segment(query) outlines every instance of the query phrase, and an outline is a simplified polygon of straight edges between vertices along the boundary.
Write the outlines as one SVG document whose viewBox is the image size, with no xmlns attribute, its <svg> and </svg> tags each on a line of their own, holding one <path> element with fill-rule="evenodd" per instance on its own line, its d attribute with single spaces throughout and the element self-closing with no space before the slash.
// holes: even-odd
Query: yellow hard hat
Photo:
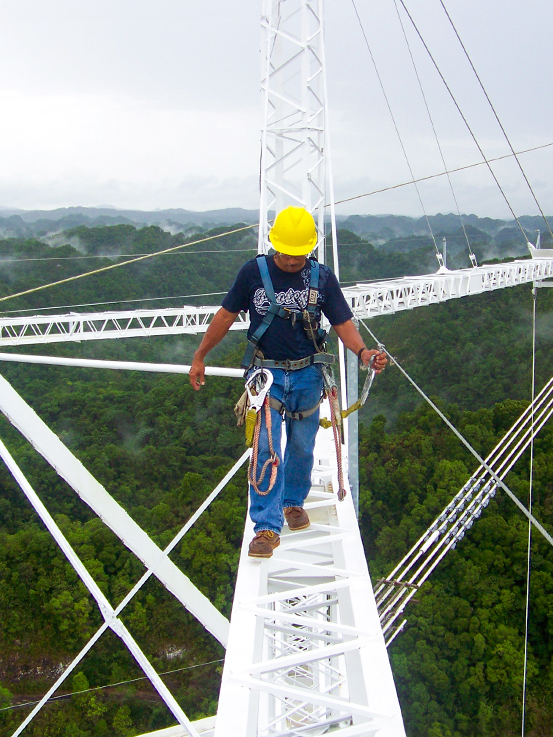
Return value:
<svg viewBox="0 0 553 737">
<path fill-rule="evenodd" d="M 305 208 L 290 206 L 279 213 L 269 234 L 270 240 L 275 250 L 287 255 L 300 256 L 310 254 L 317 242 L 317 231 L 313 217 Z"/>
</svg>

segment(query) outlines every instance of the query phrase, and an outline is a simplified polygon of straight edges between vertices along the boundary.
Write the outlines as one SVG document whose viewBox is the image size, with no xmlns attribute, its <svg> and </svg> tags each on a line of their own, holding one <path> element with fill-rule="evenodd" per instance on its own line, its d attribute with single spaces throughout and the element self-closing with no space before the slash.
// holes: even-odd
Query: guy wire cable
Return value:
<svg viewBox="0 0 553 737">
<path fill-rule="evenodd" d="M 522 693 L 521 735 L 524 737 L 525 733 L 526 713 L 527 679 L 528 649 L 529 627 L 530 597 L 531 569 L 531 558 L 532 526 L 529 520 L 528 526 L 526 590 L 525 605 L 524 650 L 523 682 Z M 533 404 L 535 396 L 536 339 L 536 322 L 537 288 L 533 285 L 532 294 L 532 364 L 531 391 L 532 411 L 531 416 L 532 430 L 534 422 L 534 409 Z M 533 502 L 534 439 L 532 435 L 530 448 L 529 488 L 528 501 L 528 510 L 532 514 Z"/>
<path fill-rule="evenodd" d="M 189 247 L 205 241 L 222 237 L 245 230 L 251 229 L 258 226 L 258 223 L 235 230 L 230 231 L 207 238 L 150 254 L 142 255 L 138 258 L 112 265 L 96 270 L 73 276 L 66 279 L 40 286 L 33 289 L 5 296 L 0 298 L 0 302 L 41 290 L 88 276 L 92 274 L 98 273 L 156 256 L 165 254 L 176 249 Z M 479 166 L 486 165 L 490 168 L 490 162 L 496 162 L 507 158 L 511 158 L 514 154 L 508 154 L 488 159 L 484 155 L 481 150 L 484 161 L 466 165 L 449 170 L 448 171 L 426 176 L 413 180 L 386 187 L 366 193 L 356 195 L 336 201 L 336 205 L 371 196 L 414 184 L 443 176 L 447 173 L 454 173 Z M 516 155 L 527 153 L 553 146 L 552 142 L 516 152 Z M 515 215 L 507 200 L 506 200 L 510 210 L 520 229 L 524 233 L 523 229 Z M 506 198 L 498 183 L 505 200 Z M 447 88 L 447 83 L 443 81 Z"/>
<path fill-rule="evenodd" d="M 487 159 L 483 161 L 450 169 L 448 171 L 417 178 L 415 181 L 420 182 L 429 180 L 435 178 L 477 167 L 512 157 L 514 154 L 506 154 L 501 156 Z M 373 195 L 382 193 L 403 187 L 412 185 L 414 181 L 409 181 L 393 185 L 369 192 L 339 200 L 334 204 L 341 204 Z M 548 147 L 553 146 L 553 143 L 544 144 L 517 152 L 517 155 L 528 153 Z"/>
<path fill-rule="evenodd" d="M 443 74 L 410 13 L 405 4 L 405 0 L 399 0 L 430 58 L 457 109 L 471 136 L 491 174 L 507 205 L 517 224 L 526 243 L 528 243 L 528 239 L 524 230 L 494 172 L 490 165 L 490 160 L 488 160 L 473 131 L 469 124 Z"/>
<path fill-rule="evenodd" d="M 445 6 L 443 0 L 439 1 L 468 61 L 485 96 L 509 147 L 514 157 L 528 187 L 552 238 L 553 238 L 553 232 L 523 168 L 515 152 L 511 142 L 491 100 L 486 90 L 467 50 L 448 11 Z"/>
<path fill-rule="evenodd" d="M 444 172 L 447 176 L 448 181 L 451 192 L 453 198 L 469 252 L 471 263 L 475 263 L 476 259 L 472 251 L 470 243 L 457 199 L 437 132 L 435 126 L 434 122 L 418 70 L 399 10 L 397 0 L 394 0 L 394 4 L 398 18 L 411 60 L 425 106 L 430 122 L 444 168 Z"/>
<path fill-rule="evenodd" d="M 531 148 L 489 159 L 486 161 L 478 162 L 451 169 L 446 169 L 445 171 L 415 179 L 416 183 L 444 176 L 480 166 L 513 157 L 543 149 L 544 148 L 553 146 L 553 142 L 540 145 Z M 0 259 L 0 268 L 3 263 L 11 263 L 27 261 L 42 261 L 79 260 L 107 258 L 124 258 L 146 255 L 150 254 L 122 254 L 108 255 L 67 257 L 56 257 L 28 259 Z M 414 182 L 411 180 L 380 189 L 335 201 L 335 204 L 340 204 L 407 186 L 411 186 Z M 243 252 L 257 250 L 254 248 L 247 249 L 231 249 L 227 251 L 216 250 L 210 251 L 201 251 L 185 252 L 194 254 L 215 253 L 224 253 Z M 165 255 L 163 251 L 152 255 Z M 194 244 L 185 244 L 181 247 L 187 247 Z M 216 237 L 221 237 L 229 233 L 225 233 Z M 186 255 L 182 254 L 175 253 L 175 255 Z M 331 205 L 325 205 L 326 208 Z M 251 226 L 255 227 L 257 223 Z"/>
<path fill-rule="evenodd" d="M 394 115 L 382 80 L 362 22 L 356 5 L 355 0 L 352 0 L 353 7 L 356 15 L 377 77 L 389 112 L 402 150 L 412 179 L 412 183 L 415 187 L 421 208 L 424 214 L 430 234 L 434 244 L 438 261 L 442 266 L 442 256 L 437 245 L 433 231 L 429 221 L 415 177 Z"/>
<path fill-rule="evenodd" d="M 3 264 L 10 263 L 33 262 L 56 261 L 64 261 L 81 260 L 131 258 L 149 255 L 144 253 L 126 254 L 110 254 L 90 255 L 74 256 L 26 258 L 14 259 L 9 258 L 5 259 L 0 259 L 0 268 Z M 215 254 L 224 254 L 254 251 L 255 247 L 246 249 L 212 250 L 192 251 L 165 253 L 160 253 L 157 255 L 192 255 Z M 45 244 L 49 247 L 53 248 L 61 246 L 50 246 L 50 244 Z"/>
<path fill-rule="evenodd" d="M 140 302 L 146 302 L 194 298 L 212 296 L 218 296 L 226 294 L 226 292 L 220 292 L 202 293 L 172 296 L 143 298 L 125 299 L 105 301 L 90 303 L 86 303 L 63 305 L 58 305 L 39 307 L 28 308 L 24 309 L 0 312 L 0 320 L 3 316 L 15 313 L 19 316 L 25 313 L 32 312 L 37 313 L 37 311 L 43 312 L 48 310 L 63 309 L 73 309 L 79 307 L 84 307 L 99 306 L 117 304 L 126 304 Z"/>
<path fill-rule="evenodd" d="M 437 178 L 469 169 L 474 168 L 498 161 L 543 149 L 549 147 L 553 146 L 553 142 L 525 149 L 511 154 L 507 154 L 497 157 L 491 158 L 481 162 L 477 162 L 434 174 L 429 175 L 405 182 L 400 183 L 362 194 L 356 195 L 336 201 L 335 204 L 342 204 L 348 202 L 382 193 L 432 179 Z M 161 251 L 150 254 L 137 254 L 141 256 L 148 257 L 160 255 L 165 255 L 168 251 Z M 239 231 L 229 231 L 209 238 L 217 238 L 222 237 Z M 76 259 L 97 258 L 110 258 L 110 256 L 93 256 L 89 257 L 70 257 Z M 174 248 L 185 248 L 196 244 L 203 241 L 195 241 L 197 242 L 182 245 Z M 257 250 L 253 248 L 251 249 L 232 249 L 228 252 L 233 252 Z M 51 256 L 50 258 L 41 260 L 70 260 L 66 257 L 56 258 Z M 212 253 L 212 251 L 199 251 L 191 253 L 201 254 L 206 253 Z M 127 257 L 124 253 L 113 258 Z M 227 251 L 213 251 L 213 253 L 227 253 Z M 0 266 L 5 262 L 9 260 L 4 259 L 0 261 Z M 257 227 L 257 223 L 247 227 L 252 228 Z M 10 260 L 14 261 L 34 260 L 33 259 Z M 77 275 L 77 279 L 88 274 Z M 8 295 L 8 298 L 18 296 L 18 295 Z M 45 285 L 40 288 L 45 288 L 52 285 Z M 116 265 L 123 265 L 131 261 Z M 127 255 L 131 258 L 131 254 Z M 42 259 L 34 259 L 38 261 Z"/>
<path fill-rule="evenodd" d="M 399 363 L 395 357 L 384 347 L 382 349 L 405 377 L 423 398 L 434 410 L 448 427 L 476 459 L 483 468 L 487 470 L 494 480 L 505 492 L 509 497 L 528 519 L 540 532 L 550 545 L 553 547 L 553 537 L 533 515 L 528 510 L 498 475 L 473 447 L 469 442 L 438 407 Z M 360 322 L 374 340 L 377 345 L 382 345 L 362 318 Z"/>
<path fill-rule="evenodd" d="M 147 675 L 122 681 L 111 684 L 107 684 L 73 692 L 53 696 L 47 701 L 49 702 L 67 698 L 74 696 L 79 696 L 83 694 L 117 687 L 131 683 L 134 683 L 139 681 L 148 680 Z M 160 676 L 168 675 L 219 663 L 224 662 L 224 659 L 215 660 L 196 664 L 159 673 Z M 37 704 L 40 701 L 29 701 L 0 708 L 0 712 L 8 711 Z"/>
</svg>

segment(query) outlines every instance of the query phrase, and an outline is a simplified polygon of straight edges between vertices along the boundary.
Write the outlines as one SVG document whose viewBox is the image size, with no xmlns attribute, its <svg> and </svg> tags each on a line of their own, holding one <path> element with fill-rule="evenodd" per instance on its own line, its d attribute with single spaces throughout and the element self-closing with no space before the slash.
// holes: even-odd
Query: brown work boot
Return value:
<svg viewBox="0 0 553 737">
<path fill-rule="evenodd" d="M 249 546 L 249 551 L 248 555 L 251 557 L 264 558 L 268 558 L 272 557 L 274 549 L 280 545 L 280 538 L 278 534 L 270 530 L 264 530 L 257 533 Z"/>
<path fill-rule="evenodd" d="M 290 530 L 295 531 L 306 529 L 310 526 L 310 521 L 306 511 L 301 507 L 296 506 L 292 507 L 286 507 L 283 511 Z"/>
</svg>

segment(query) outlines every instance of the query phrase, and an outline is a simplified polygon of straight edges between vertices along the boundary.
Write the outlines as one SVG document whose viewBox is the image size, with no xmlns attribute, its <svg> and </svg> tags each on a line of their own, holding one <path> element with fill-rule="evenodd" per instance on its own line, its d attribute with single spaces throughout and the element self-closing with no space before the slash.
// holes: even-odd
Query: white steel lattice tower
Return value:
<svg viewBox="0 0 553 737">
<path fill-rule="evenodd" d="M 318 259 L 324 263 L 325 182 L 328 178 L 328 143 L 325 139 L 326 107 L 326 85 L 324 69 L 324 45 L 322 20 L 323 0 L 264 0 L 262 12 L 262 89 L 264 96 L 264 121 L 262 130 L 259 252 L 266 253 L 270 245 L 268 238 L 269 222 L 275 214 L 290 205 L 304 207 L 313 214 L 319 233 Z"/>
</svg>

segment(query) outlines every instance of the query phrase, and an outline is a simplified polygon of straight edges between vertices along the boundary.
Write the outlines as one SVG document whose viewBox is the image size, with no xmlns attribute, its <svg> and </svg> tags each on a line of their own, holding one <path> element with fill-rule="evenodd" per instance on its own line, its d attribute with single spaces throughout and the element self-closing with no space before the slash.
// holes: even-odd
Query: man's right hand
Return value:
<svg viewBox="0 0 553 737">
<path fill-rule="evenodd" d="M 192 388 L 196 391 L 200 390 L 201 386 L 205 385 L 205 366 L 203 360 L 195 357 L 192 362 L 191 367 L 189 374 L 189 378 Z"/>
<path fill-rule="evenodd" d="M 232 313 L 221 307 L 214 316 L 206 331 L 201 343 L 194 356 L 189 374 L 189 380 L 194 390 L 198 391 L 205 383 L 205 367 L 204 360 L 208 353 L 225 337 L 236 318 L 239 313 Z"/>
</svg>

